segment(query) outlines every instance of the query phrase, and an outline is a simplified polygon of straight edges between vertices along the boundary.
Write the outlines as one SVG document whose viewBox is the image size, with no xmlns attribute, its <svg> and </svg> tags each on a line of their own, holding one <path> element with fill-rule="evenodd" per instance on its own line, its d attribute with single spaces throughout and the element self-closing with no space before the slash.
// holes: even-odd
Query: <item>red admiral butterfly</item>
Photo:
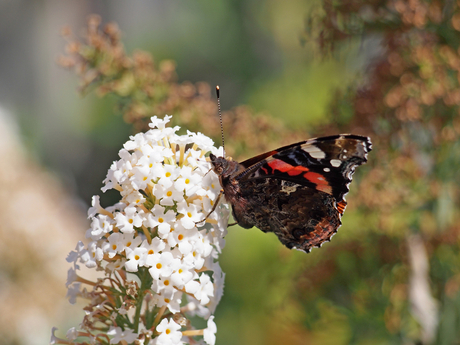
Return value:
<svg viewBox="0 0 460 345">
<path fill-rule="evenodd" d="M 214 171 L 218 176 L 226 199 L 232 206 L 234 218 L 238 225 L 244 228 L 256 227 L 265 232 L 274 232 L 286 247 L 310 252 L 312 247 L 319 247 L 336 233 L 341 224 L 341 218 L 347 205 L 345 198 L 355 168 L 367 162 L 367 153 L 373 149 L 369 137 L 347 134 L 342 134 L 309 140 L 289 145 L 257 156 L 240 163 L 210 154 L 210 159 Z"/>
</svg>

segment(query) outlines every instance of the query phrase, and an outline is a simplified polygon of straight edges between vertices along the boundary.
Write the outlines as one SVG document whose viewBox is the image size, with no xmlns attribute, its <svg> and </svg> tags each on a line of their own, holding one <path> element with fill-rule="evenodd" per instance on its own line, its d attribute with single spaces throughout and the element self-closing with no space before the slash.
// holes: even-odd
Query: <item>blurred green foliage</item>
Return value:
<svg viewBox="0 0 460 345">
<path fill-rule="evenodd" d="M 235 227 L 230 229 L 221 264 L 227 274 L 225 295 L 216 312 L 218 328 L 218 344 L 455 344 L 460 342 L 459 172 L 460 168 L 460 11 L 456 2 L 416 1 L 358 1 L 333 2 L 325 1 L 298 6 L 294 17 L 305 21 L 305 32 L 292 32 L 292 24 L 281 5 L 269 1 L 258 19 L 272 18 L 272 41 L 294 56 L 280 58 L 285 65 L 269 77 L 244 84 L 248 94 L 244 97 L 258 111 L 269 109 L 278 120 L 256 112 L 251 107 L 236 107 L 226 112 L 224 126 L 230 151 L 238 157 L 244 158 L 284 143 L 305 139 L 307 130 L 315 135 L 343 132 L 370 135 L 375 145 L 369 163 L 357 172 L 351 191 L 343 226 L 331 242 L 307 255 L 285 249 L 274 236 L 264 234 L 255 229 L 247 231 Z M 213 117 L 217 109 L 208 83 L 178 82 L 174 63 L 170 61 L 157 62 L 144 52 L 135 52 L 131 58 L 123 52 L 117 28 L 113 25 L 100 32 L 98 19 L 92 18 L 84 44 L 70 39 L 70 54 L 60 62 L 67 67 L 76 67 L 84 88 L 112 97 L 124 119 L 138 130 L 143 128 L 149 115 L 176 114 L 175 121 L 193 130 L 199 130 L 218 139 L 219 129 Z M 434 335 L 427 336 L 427 311 L 414 302 L 414 292 L 423 288 L 411 280 L 416 271 L 409 252 L 413 233 L 422 239 L 424 251 L 415 260 L 429 262 L 429 276 L 419 276 L 429 287 L 427 298 L 437 306 L 432 315 L 439 322 L 434 325 Z M 232 23 L 226 36 L 216 35 L 217 44 L 232 42 L 237 54 L 245 54 L 251 47 L 251 42 L 245 35 L 254 28 L 243 20 L 241 6 L 254 6 L 236 1 L 225 3 L 230 14 L 225 16 L 221 7 L 215 19 Z M 240 77 L 250 79 L 256 64 L 249 59 L 240 66 L 229 59 L 212 67 L 216 71 L 225 68 L 230 74 L 239 69 Z M 177 59 L 179 75 L 191 76 L 183 64 L 194 65 L 185 56 Z M 292 48 L 294 43 L 300 47 L 299 34 L 305 43 L 303 55 Z M 370 41 L 375 45 L 358 44 Z"/>
</svg>

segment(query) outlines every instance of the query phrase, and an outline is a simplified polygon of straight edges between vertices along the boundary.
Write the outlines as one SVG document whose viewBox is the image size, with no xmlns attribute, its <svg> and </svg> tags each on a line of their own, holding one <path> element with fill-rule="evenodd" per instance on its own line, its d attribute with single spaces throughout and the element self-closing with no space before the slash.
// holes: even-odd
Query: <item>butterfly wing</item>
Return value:
<svg viewBox="0 0 460 345">
<path fill-rule="evenodd" d="M 343 134 L 327 137 L 317 138 L 283 147 L 279 149 L 255 157 L 240 163 L 247 169 L 234 178 L 241 183 L 246 180 L 257 178 L 272 178 L 285 180 L 308 186 L 332 195 L 338 201 L 342 200 L 349 190 L 349 185 L 356 167 L 367 162 L 367 154 L 373 149 L 370 139 L 366 137 L 348 134 Z"/>
<path fill-rule="evenodd" d="M 242 189 L 242 197 L 246 202 L 243 210 L 239 209 L 238 205 L 233 204 L 233 209 L 236 220 L 247 227 L 255 226 L 265 232 L 274 232 L 282 243 L 290 249 L 295 248 L 309 253 L 312 247 L 319 247 L 323 242 L 328 241 L 337 230 L 341 223 L 340 219 L 346 205 L 344 201 L 337 203 L 331 195 L 307 186 L 284 180 L 272 178 L 266 178 L 262 182 L 254 179 L 245 182 Z"/>
<path fill-rule="evenodd" d="M 367 154 L 372 148 L 369 138 L 353 135 L 339 135 L 313 139 L 284 147 L 258 156 L 241 163 L 244 168 L 233 179 L 238 182 L 241 202 L 232 203 L 235 219 L 245 228 L 255 226 L 265 232 L 274 232 L 283 244 L 289 247 L 309 252 L 313 246 L 319 247 L 324 241 L 329 241 L 341 224 L 341 217 L 346 207 L 345 194 L 349 191 L 348 187 L 352 179 L 352 175 L 356 167 L 367 162 Z"/>
</svg>

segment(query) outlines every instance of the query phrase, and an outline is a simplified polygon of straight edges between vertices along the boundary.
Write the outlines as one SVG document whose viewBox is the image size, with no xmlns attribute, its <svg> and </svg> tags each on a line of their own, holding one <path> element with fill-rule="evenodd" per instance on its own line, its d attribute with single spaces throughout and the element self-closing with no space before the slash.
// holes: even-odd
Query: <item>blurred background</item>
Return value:
<svg viewBox="0 0 460 345">
<path fill-rule="evenodd" d="M 65 298 L 66 257 L 87 230 L 86 212 L 92 195 L 99 194 L 106 171 L 129 135 L 143 129 L 150 116 L 172 114 L 176 123 L 214 138 L 220 144 L 213 88 L 220 84 L 226 145 L 233 158 L 241 160 L 270 149 L 310 137 L 345 132 L 371 136 L 374 146 L 368 165 L 358 168 L 347 199 L 349 204 L 341 228 L 331 242 L 309 254 L 286 250 L 272 234 L 231 227 L 220 263 L 226 275 L 225 294 L 216 312 L 217 344 L 460 344 L 459 172 L 460 168 L 460 11 L 455 1 L 312 1 L 238 0 L 208 1 L 112 1 L 0 0 L 0 139 L 3 159 L 0 164 L 0 291 L 0 338 L 3 344 L 48 344 L 52 325 L 64 332 L 82 320 L 82 305 L 71 306 Z M 102 195 L 102 205 L 111 205 L 116 195 Z"/>
</svg>

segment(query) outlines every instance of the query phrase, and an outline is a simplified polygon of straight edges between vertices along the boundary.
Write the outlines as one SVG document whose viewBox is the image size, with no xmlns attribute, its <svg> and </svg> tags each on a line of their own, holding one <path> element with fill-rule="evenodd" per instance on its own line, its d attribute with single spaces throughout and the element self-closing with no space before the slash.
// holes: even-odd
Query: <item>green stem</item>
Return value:
<svg viewBox="0 0 460 345">
<path fill-rule="evenodd" d="M 137 333 L 139 328 L 140 316 L 142 305 L 144 297 L 145 294 L 143 289 L 140 290 L 139 295 L 137 303 L 136 310 L 134 318 L 134 332 Z"/>
<path fill-rule="evenodd" d="M 150 280 L 151 279 L 147 279 L 146 274 L 149 275 L 149 274 L 148 270 L 139 270 L 139 275 L 138 275 L 141 281 L 141 286 L 139 290 L 138 295 L 137 301 L 136 310 L 134 318 L 134 332 L 138 334 L 139 325 L 140 321 L 140 317 L 142 306 L 146 292 L 144 292 L 150 288 L 149 284 Z"/>
</svg>

